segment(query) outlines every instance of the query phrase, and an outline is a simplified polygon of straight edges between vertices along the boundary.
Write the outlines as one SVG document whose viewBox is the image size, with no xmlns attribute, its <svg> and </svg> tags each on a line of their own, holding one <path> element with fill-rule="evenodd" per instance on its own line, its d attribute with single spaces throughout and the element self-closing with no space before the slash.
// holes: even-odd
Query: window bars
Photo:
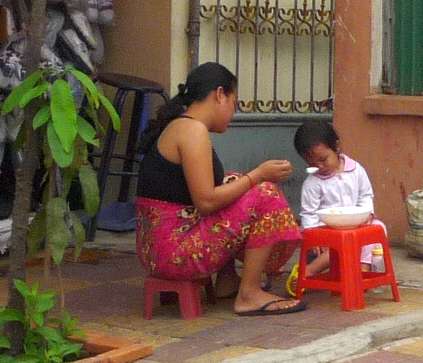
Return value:
<svg viewBox="0 0 423 363">
<path fill-rule="evenodd" d="M 200 63 L 210 60 L 214 60 L 225 65 L 235 73 L 239 80 L 238 111 L 246 113 L 254 112 L 267 113 L 275 112 L 284 113 L 322 113 L 332 111 L 333 71 L 334 0 L 254 0 L 226 0 L 203 0 L 198 8 L 200 17 L 199 59 Z"/>
</svg>

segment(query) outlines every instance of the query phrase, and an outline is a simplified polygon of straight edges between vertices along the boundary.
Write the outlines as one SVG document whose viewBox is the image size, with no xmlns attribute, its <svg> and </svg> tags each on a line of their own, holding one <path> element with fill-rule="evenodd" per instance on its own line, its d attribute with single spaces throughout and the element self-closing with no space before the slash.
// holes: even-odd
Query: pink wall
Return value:
<svg viewBox="0 0 423 363">
<path fill-rule="evenodd" d="M 335 101 L 334 124 L 340 134 L 344 152 L 357 159 L 367 170 L 374 188 L 376 213 L 387 225 L 392 243 L 402 243 L 408 227 L 406 211 L 402 189 L 406 195 L 417 189 L 423 188 L 423 162 L 418 160 L 423 156 L 423 116 L 386 115 L 383 107 L 373 115 L 368 114 L 365 108 L 365 98 L 370 95 L 371 16 L 371 0 L 336 0 L 335 61 Z"/>
</svg>

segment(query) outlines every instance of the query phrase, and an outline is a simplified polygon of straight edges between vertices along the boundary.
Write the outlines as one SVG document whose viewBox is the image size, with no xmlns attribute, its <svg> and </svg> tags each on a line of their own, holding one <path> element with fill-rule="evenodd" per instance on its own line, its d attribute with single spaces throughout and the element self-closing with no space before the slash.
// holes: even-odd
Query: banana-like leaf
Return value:
<svg viewBox="0 0 423 363">
<path fill-rule="evenodd" d="M 41 78 L 43 74 L 43 71 L 37 70 L 26 78 L 25 78 L 21 84 L 14 88 L 10 94 L 4 102 L 2 107 L 1 114 L 4 115 L 10 112 L 17 107 L 19 102 L 24 95 L 34 87 Z"/>
<path fill-rule="evenodd" d="M 46 238 L 46 214 L 45 209 L 38 212 L 31 222 L 28 232 L 27 239 L 28 247 L 28 251 L 29 255 L 33 255 L 38 252 L 41 246 L 42 241 Z"/>
<path fill-rule="evenodd" d="M 0 349 L 9 349 L 11 347 L 9 339 L 5 336 L 0 336 Z M 13 362 L 12 357 L 10 357 L 10 362 Z M 2 362 L 1 358 L 3 358 L 0 355 L 0 362 Z M 8 362 L 7 360 L 6 362 Z"/>
<path fill-rule="evenodd" d="M 108 113 L 112 121 L 113 127 L 116 132 L 119 132 L 121 124 L 120 123 L 120 117 L 114 107 L 108 99 L 108 98 L 103 95 L 104 94 L 99 93 L 99 97 L 100 101 Z"/>
<path fill-rule="evenodd" d="M 1 310 L 0 311 L 0 325 L 2 325 L 7 322 L 14 321 L 18 321 L 22 323 L 24 323 L 25 319 L 24 314 L 22 311 L 12 308 L 5 308 Z"/>
<path fill-rule="evenodd" d="M 77 117 L 78 133 L 82 139 L 86 142 L 91 144 L 97 147 L 99 147 L 99 141 L 96 137 L 97 135 L 96 131 L 92 126 L 90 123 L 80 116 Z"/>
<path fill-rule="evenodd" d="M 49 84 L 48 82 L 42 82 L 42 83 L 33 88 L 23 95 L 19 102 L 19 106 L 20 108 L 24 108 L 29 102 L 36 98 L 41 96 L 42 95 L 48 90 Z"/>
<path fill-rule="evenodd" d="M 88 215 L 92 217 L 96 214 L 99 207 L 100 200 L 99 195 L 99 191 L 96 172 L 93 169 L 90 164 L 82 165 L 79 171 L 79 177 L 81 185 L 84 205 L 84 208 Z"/>
<path fill-rule="evenodd" d="M 101 123 L 100 123 L 97 112 L 94 105 L 93 104 L 93 100 L 89 97 L 87 97 L 88 103 L 88 104 L 85 110 L 88 117 L 93 121 L 95 126 L 97 130 L 103 134 L 105 134 L 105 129 Z"/>
<path fill-rule="evenodd" d="M 61 263 L 65 249 L 71 240 L 71 234 L 65 222 L 65 214 L 69 211 L 66 202 L 63 198 L 58 197 L 50 200 L 47 205 L 47 238 L 48 248 L 50 249 L 54 262 L 58 265 Z"/>
<path fill-rule="evenodd" d="M 65 199 L 66 199 L 71 187 L 73 179 L 75 178 L 76 174 L 74 169 L 72 168 L 65 168 L 63 171 L 63 184 L 64 194 L 61 196 Z"/>
<path fill-rule="evenodd" d="M 88 76 L 84 73 L 72 67 L 68 69 L 72 75 L 88 90 L 90 96 L 93 98 L 96 109 L 100 108 L 99 107 L 99 92 L 96 86 L 90 78 L 89 76 Z"/>
<path fill-rule="evenodd" d="M 75 213 L 71 212 L 70 215 L 73 228 L 73 231 L 75 243 L 75 247 L 74 256 L 76 260 L 79 256 L 81 252 L 83 244 L 84 243 L 86 239 L 86 235 L 84 227 L 81 222 L 79 218 Z"/>
<path fill-rule="evenodd" d="M 39 110 L 34 117 L 33 122 L 33 128 L 34 130 L 40 127 L 46 123 L 47 123 L 51 116 L 50 109 L 51 108 L 47 105 L 46 105 L 39 109 Z"/>
<path fill-rule="evenodd" d="M 62 146 L 66 153 L 70 153 L 77 133 L 77 113 L 74 100 L 71 89 L 68 83 L 61 79 L 57 79 L 51 88 L 51 112 L 53 123 L 53 125 Z"/>
<path fill-rule="evenodd" d="M 61 143 L 52 123 L 50 122 L 47 128 L 47 132 L 48 144 L 50 148 L 52 156 L 59 166 L 63 168 L 67 167 L 72 164 L 74 156 L 74 148 L 72 147 L 69 152 L 66 152 L 64 148 Z"/>
</svg>

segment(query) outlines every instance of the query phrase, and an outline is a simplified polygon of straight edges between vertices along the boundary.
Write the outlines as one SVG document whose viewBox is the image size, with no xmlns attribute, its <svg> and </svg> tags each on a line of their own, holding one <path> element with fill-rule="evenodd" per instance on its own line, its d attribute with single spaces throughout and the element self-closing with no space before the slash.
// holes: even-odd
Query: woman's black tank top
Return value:
<svg viewBox="0 0 423 363">
<path fill-rule="evenodd" d="M 156 141 L 150 151 L 145 154 L 140 164 L 138 180 L 137 195 L 144 197 L 188 205 L 193 205 L 192 201 L 181 165 L 171 162 L 163 157 L 158 150 Z M 221 185 L 224 177 L 224 171 L 223 166 L 214 149 L 212 149 L 213 157 L 213 169 L 215 186 Z M 201 165 L 198 165 L 198 173 L 202 173 Z"/>
</svg>

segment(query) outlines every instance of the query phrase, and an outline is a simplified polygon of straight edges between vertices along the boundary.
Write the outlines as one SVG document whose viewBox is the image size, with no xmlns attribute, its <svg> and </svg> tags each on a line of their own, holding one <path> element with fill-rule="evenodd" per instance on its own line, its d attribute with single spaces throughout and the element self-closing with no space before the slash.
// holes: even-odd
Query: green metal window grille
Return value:
<svg viewBox="0 0 423 363">
<path fill-rule="evenodd" d="M 395 93 L 403 95 L 423 95 L 423 0 L 394 0 L 388 1 L 384 0 L 384 46 L 383 53 L 384 63 L 383 76 L 384 80 L 383 84 L 385 93 Z"/>
</svg>

